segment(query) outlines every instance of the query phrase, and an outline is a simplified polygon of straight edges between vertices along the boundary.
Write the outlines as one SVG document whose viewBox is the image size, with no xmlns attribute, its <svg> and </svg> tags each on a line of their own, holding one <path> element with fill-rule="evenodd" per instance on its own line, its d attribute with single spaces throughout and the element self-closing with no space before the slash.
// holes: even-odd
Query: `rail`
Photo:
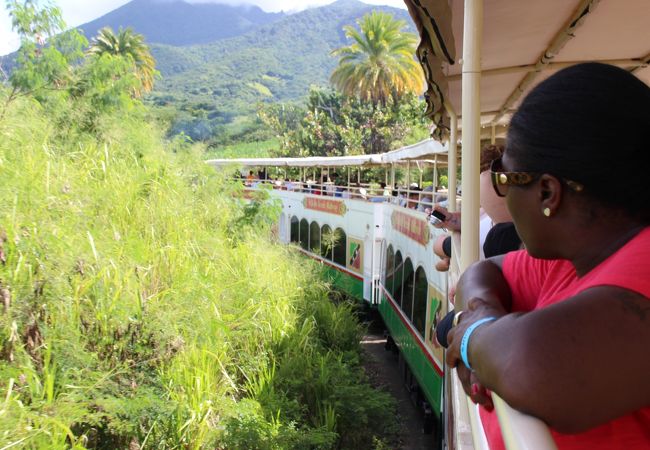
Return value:
<svg viewBox="0 0 650 450">
<path fill-rule="evenodd" d="M 326 196 L 347 199 L 354 199 L 377 203 L 386 202 L 428 213 L 437 205 L 446 207 L 448 203 L 448 192 L 444 190 L 438 191 L 417 189 L 410 187 L 394 187 L 372 183 L 357 183 L 350 185 L 337 185 L 331 182 L 318 183 L 311 181 L 302 181 L 249 178 L 242 180 L 246 189 L 254 189 L 265 187 L 269 189 L 299 192 L 314 195 Z"/>
<path fill-rule="evenodd" d="M 492 392 L 492 397 L 505 445 L 508 450 L 552 450 L 557 448 L 549 430 L 546 424 L 537 418 L 524 414 L 512 408 L 496 394 Z M 465 394 L 457 376 L 452 376 L 450 395 L 452 396 L 453 410 L 456 420 L 452 436 L 456 445 L 451 447 L 460 450 L 473 448 L 477 450 L 489 450 L 489 448 L 478 412 L 478 408 Z M 449 272 L 448 286 L 455 286 L 461 274 L 457 258 L 452 257 Z M 452 237 L 452 255 L 460 255 L 460 233 L 454 233 Z M 449 309 L 453 309 L 453 304 L 449 304 Z"/>
</svg>

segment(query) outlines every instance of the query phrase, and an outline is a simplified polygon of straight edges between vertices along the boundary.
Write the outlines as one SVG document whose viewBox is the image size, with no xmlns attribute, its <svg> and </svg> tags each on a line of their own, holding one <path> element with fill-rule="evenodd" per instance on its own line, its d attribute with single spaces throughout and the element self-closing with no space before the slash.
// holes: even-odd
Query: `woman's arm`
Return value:
<svg viewBox="0 0 650 450">
<path fill-rule="evenodd" d="M 572 433 L 583 431 L 633 411 L 650 405 L 650 299 L 623 288 L 605 286 L 591 288 L 571 298 L 543 309 L 523 314 L 498 315 L 499 310 L 494 308 L 494 299 L 471 298 L 459 325 L 449 332 L 450 346 L 446 361 L 451 365 L 458 364 L 459 345 L 463 334 L 469 325 L 482 317 L 494 315 L 499 319 L 476 329 L 469 342 L 468 357 L 476 378 L 485 386 L 498 394 L 513 407 L 543 420 L 553 428 L 561 432 Z M 468 292 L 480 294 L 482 287 L 468 286 Z M 459 364 L 459 376 L 464 372 Z"/>
<path fill-rule="evenodd" d="M 471 298 L 479 298 L 488 303 L 495 308 L 503 311 L 503 313 L 510 310 L 512 301 L 510 289 L 501 271 L 504 255 L 491 258 L 475 263 L 464 272 L 456 287 L 455 300 L 455 305 L 457 309 L 462 310 L 466 309 L 467 303 Z"/>
</svg>

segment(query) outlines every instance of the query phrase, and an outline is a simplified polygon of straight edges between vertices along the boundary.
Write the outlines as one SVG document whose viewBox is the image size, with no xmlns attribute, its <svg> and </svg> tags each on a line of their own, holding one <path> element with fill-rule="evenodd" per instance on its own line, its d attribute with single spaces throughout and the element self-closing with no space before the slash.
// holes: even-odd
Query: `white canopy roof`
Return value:
<svg viewBox="0 0 650 450">
<path fill-rule="evenodd" d="M 252 158 L 230 159 L 213 159 L 205 162 L 214 167 L 237 165 L 249 167 L 329 167 L 352 166 L 374 166 L 405 163 L 410 160 L 434 160 L 442 165 L 447 163 L 447 146 L 431 139 L 428 139 L 419 143 L 382 154 L 360 155 L 355 155 L 336 157 L 277 158 Z"/>
<path fill-rule="evenodd" d="M 512 114 L 526 94 L 538 83 L 564 67 L 586 61 L 600 61 L 628 69 L 646 83 L 650 85 L 650 0 L 483 0 L 483 20 L 481 62 L 481 124 L 486 127 L 484 138 L 488 137 L 492 126 L 496 127 L 497 134 L 503 135 Z M 436 103 L 430 109 L 444 114 L 443 101 L 447 100 L 458 115 L 462 116 L 461 88 L 464 0 L 405 0 L 423 38 L 430 41 L 425 63 L 429 86 L 428 97 Z"/>
</svg>

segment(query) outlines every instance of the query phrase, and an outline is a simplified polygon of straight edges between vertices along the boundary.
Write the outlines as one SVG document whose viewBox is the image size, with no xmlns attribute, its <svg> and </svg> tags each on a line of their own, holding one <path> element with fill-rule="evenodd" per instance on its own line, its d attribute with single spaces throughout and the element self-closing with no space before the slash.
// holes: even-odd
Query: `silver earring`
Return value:
<svg viewBox="0 0 650 450">
<path fill-rule="evenodd" d="M 551 212 L 550 208 L 546 207 L 547 208 L 544 208 L 542 212 L 545 217 L 549 217 L 551 216 Z"/>
</svg>

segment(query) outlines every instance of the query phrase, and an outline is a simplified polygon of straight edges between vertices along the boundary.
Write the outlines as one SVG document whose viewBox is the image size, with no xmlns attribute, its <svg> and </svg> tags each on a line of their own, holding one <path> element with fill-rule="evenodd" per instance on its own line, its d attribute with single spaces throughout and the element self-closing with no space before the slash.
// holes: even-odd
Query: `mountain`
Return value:
<svg viewBox="0 0 650 450">
<path fill-rule="evenodd" d="M 225 123 L 237 121 L 238 116 L 249 116 L 260 102 L 297 101 L 307 95 L 310 85 L 329 86 L 329 77 L 339 60 L 330 55 L 332 50 L 349 44 L 342 29 L 346 25 L 354 25 L 359 18 L 373 10 L 385 11 L 406 22 L 405 31 L 415 32 L 415 28 L 406 10 L 382 6 L 371 6 L 355 0 L 340 0 L 329 5 L 286 16 L 280 20 L 257 28 L 239 36 L 203 45 L 182 47 L 154 44 L 150 45 L 163 79 L 157 81 L 152 100 L 159 105 L 172 104 L 179 105 L 196 116 L 204 116 L 212 122 Z"/>
<path fill-rule="evenodd" d="M 144 35 L 147 42 L 165 44 L 175 46 L 183 46 L 209 43 L 222 39 L 240 35 L 259 26 L 268 24 L 287 16 L 283 13 L 268 13 L 254 5 L 231 6 L 222 4 L 208 3 L 191 4 L 181 0 L 134 0 L 93 21 L 79 27 L 90 41 L 102 27 L 108 26 L 117 31 L 121 27 L 131 27 L 139 33 Z"/>
<path fill-rule="evenodd" d="M 79 27 L 90 40 L 102 27 L 109 26 L 115 30 L 130 26 L 138 33 L 143 34 L 150 47 L 162 77 L 156 81 L 155 90 L 148 96 L 148 101 L 174 111 L 175 132 L 183 131 L 195 139 L 207 139 L 221 132 L 218 127 L 238 127 L 243 133 L 254 119 L 257 106 L 261 103 L 299 101 L 307 96 L 310 86 L 329 86 L 329 77 L 338 61 L 330 55 L 332 50 L 349 44 L 342 29 L 346 25 L 355 25 L 358 19 L 374 10 L 385 11 L 406 22 L 405 31 L 416 33 L 415 27 L 406 10 L 384 6 L 372 6 L 357 0 L 339 0 L 326 6 L 308 9 L 294 14 L 268 13 L 253 5 L 232 6 L 212 3 L 187 3 L 181 0 L 134 0 L 129 3 L 93 21 Z M 15 53 L 0 59 L 3 68 L 10 72 Z"/>
</svg>

